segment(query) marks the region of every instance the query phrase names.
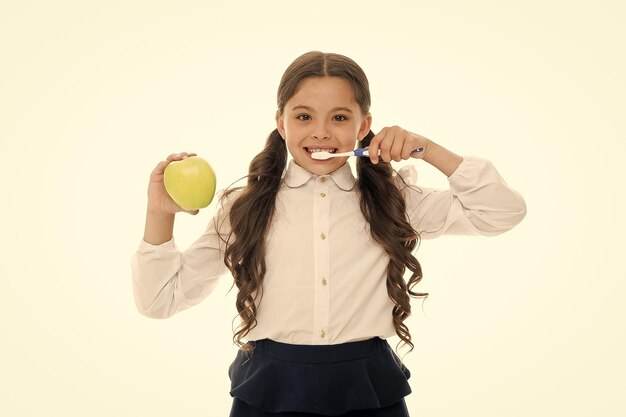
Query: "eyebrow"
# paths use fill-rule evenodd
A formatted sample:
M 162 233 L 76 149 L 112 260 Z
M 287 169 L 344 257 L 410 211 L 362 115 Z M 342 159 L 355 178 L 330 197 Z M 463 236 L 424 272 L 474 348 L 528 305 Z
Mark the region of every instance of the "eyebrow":
M 351 113 L 353 113 L 352 110 L 346 107 L 336 107 L 332 109 L 331 108 L 331 112 L 339 111 L 343 111 Z M 305 109 L 309 111 L 314 112 L 314 109 L 311 107 L 304 105 L 298 105 L 294 107 L 293 106 L 292 111 L 297 109 L 300 108 Z

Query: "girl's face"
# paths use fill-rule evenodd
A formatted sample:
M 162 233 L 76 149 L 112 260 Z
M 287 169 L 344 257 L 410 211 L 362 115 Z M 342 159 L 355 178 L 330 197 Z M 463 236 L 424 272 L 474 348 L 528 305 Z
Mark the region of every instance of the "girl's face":
M 361 140 L 366 136 L 370 129 L 372 119 L 370 114 L 363 116 L 359 106 L 354 97 L 353 91 L 348 81 L 340 77 L 326 77 L 308 77 L 301 81 L 295 94 L 285 105 L 282 115 L 276 114 L 277 129 L 283 138 L 291 155 L 296 163 L 310 172 L 319 175 L 325 175 L 334 171 L 343 165 L 349 157 L 335 157 L 324 160 L 316 160 L 311 157 L 311 150 L 318 149 L 326 150 L 333 149 L 337 152 L 345 152 L 355 150 L 356 140 Z

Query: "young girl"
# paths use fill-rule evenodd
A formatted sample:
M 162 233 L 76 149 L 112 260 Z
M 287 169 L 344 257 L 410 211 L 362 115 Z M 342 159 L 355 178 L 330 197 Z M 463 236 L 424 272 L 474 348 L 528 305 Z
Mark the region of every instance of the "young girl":
M 411 290 L 422 279 L 421 266 L 412 253 L 421 238 L 434 238 L 443 234 L 499 235 L 521 222 L 527 210 L 522 196 L 507 185 L 490 161 L 477 157 L 461 157 L 429 139 L 396 126 L 386 127 L 373 134 L 368 81 L 359 65 L 342 55 L 313 51 L 300 56 L 286 69 L 278 89 L 276 128 L 268 137 L 264 149 L 250 162 L 247 186 L 223 190 L 216 214 L 202 235 L 183 253 L 174 243 L 173 228 L 175 212 L 199 213 L 179 208 L 167 194 L 163 184 L 164 168 L 170 163 L 196 154 L 190 153 L 173 154 L 156 166 L 150 177 L 145 235 L 131 261 L 134 293 L 138 311 L 151 318 L 165 318 L 201 302 L 216 287 L 219 277 L 230 271 L 239 290 L 235 303 L 243 324 L 233 339 L 240 349 L 228 370 L 233 400 L 230 417 L 305 416 L 409 416 L 404 397 L 410 393 L 409 372 L 385 339 L 396 335 L 413 349 L 410 332 L 403 322 L 411 313 L 410 296 L 428 296 Z M 396 173 L 389 162 L 418 158 L 438 168 L 449 179 L 449 191 L 416 186 L 415 168 L 405 167 Z M 314 151 L 344 152 L 369 145 L 370 157 L 358 157 L 356 179 L 345 156 L 316 161 L 310 154 Z M 407 284 L 403 276 L 407 268 L 412 272 Z

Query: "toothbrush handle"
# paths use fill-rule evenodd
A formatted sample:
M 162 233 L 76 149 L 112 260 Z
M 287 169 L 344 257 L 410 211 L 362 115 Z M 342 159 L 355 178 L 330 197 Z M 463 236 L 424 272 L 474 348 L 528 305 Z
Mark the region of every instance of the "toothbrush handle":
M 369 152 L 367 147 L 363 148 L 359 148 L 354 150 L 354 155 L 359 157 L 368 156 L 369 156 Z
M 354 151 L 354 155 L 357 156 L 363 157 L 364 156 L 370 156 L 369 152 L 368 147 L 364 147 L 366 148 L 359 148 L 355 150 Z M 423 151 L 423 147 L 421 147 L 411 151 L 411 153 L 419 152 Z M 378 155 L 380 155 L 380 148 L 378 151 Z

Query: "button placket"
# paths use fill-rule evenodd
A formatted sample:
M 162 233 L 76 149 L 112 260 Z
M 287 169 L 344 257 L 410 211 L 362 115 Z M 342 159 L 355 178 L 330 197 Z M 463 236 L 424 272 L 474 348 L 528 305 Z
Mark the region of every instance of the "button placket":
M 328 185 L 331 181 L 326 181 L 326 177 L 319 177 L 315 183 L 314 198 L 314 230 L 315 266 L 314 271 L 315 277 L 314 294 L 315 292 L 314 311 L 314 334 L 317 334 L 318 340 L 327 341 L 330 315 L 329 255 L 329 225 L 330 207 L 328 193 Z

